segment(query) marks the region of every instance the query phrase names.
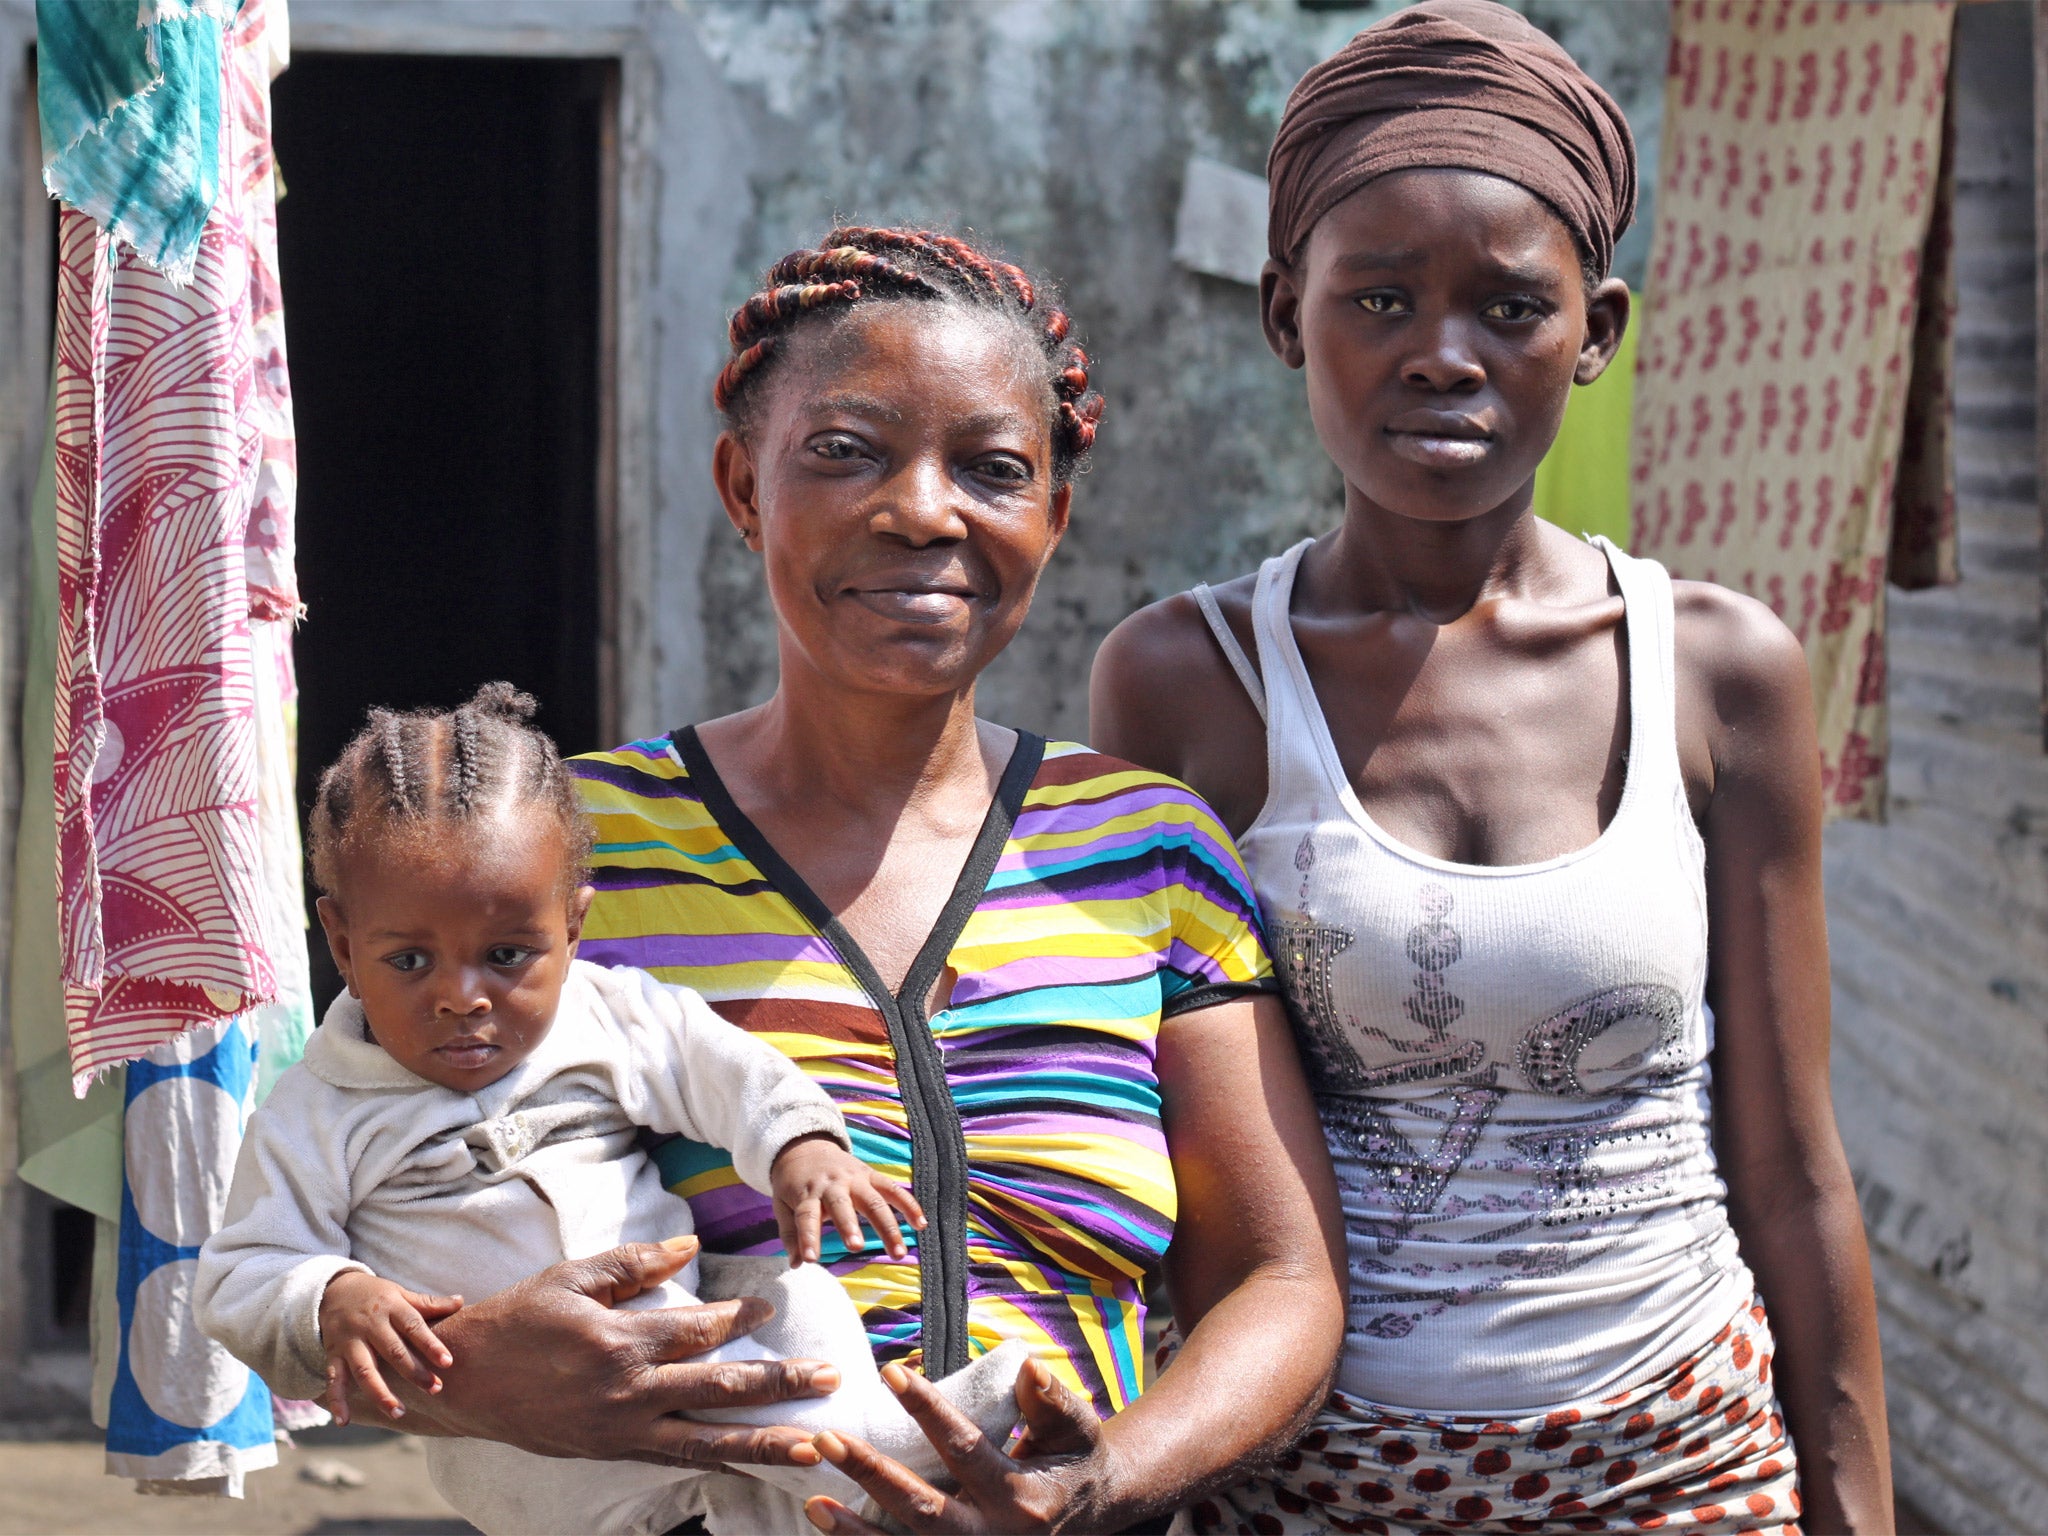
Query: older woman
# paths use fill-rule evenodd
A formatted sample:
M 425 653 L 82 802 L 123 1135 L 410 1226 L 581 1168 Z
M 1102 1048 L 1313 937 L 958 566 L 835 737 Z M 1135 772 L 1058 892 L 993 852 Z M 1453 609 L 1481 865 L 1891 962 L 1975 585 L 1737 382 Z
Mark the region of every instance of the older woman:
M 548 1452 L 693 1460 L 830 1459 L 911 1530 L 1123 1530 L 1271 1458 L 1319 1403 L 1340 1336 L 1335 1185 L 1231 840 L 1197 797 L 1165 777 L 975 717 L 975 679 L 1015 633 L 1068 519 L 1072 472 L 1089 448 L 1100 406 L 1065 317 L 1017 270 L 958 240 L 915 232 L 847 229 L 783 261 L 734 319 L 715 477 L 738 536 L 761 555 L 778 622 L 780 685 L 765 705 L 577 762 L 598 828 L 597 890 L 581 953 L 697 987 L 721 1013 L 790 1054 L 839 1102 L 860 1156 L 912 1184 L 930 1222 L 903 1261 L 863 1249 L 850 1213 L 824 1254 L 862 1311 L 886 1375 L 942 1453 L 959 1486 L 943 1494 L 851 1438 L 733 1429 L 663 1416 L 830 1387 L 805 1363 L 702 1367 L 676 1362 L 759 1319 L 739 1305 L 682 1315 L 606 1313 L 591 1303 L 634 1291 L 677 1261 L 642 1249 L 560 1269 L 456 1315 L 441 1330 L 458 1363 L 417 1418 Z M 711 1251 L 776 1251 L 774 1214 L 717 1149 L 673 1142 L 657 1152 Z M 1009 1450 L 987 1441 L 904 1364 L 938 1377 L 1006 1338 L 1032 1347 L 1018 1393 L 1026 1434 Z M 1142 1397 L 1144 1284 L 1162 1265 L 1187 1344 Z M 872 1530 L 843 1505 L 816 1498 L 806 1513 L 823 1530 Z
M 1794 1530 L 1889 1529 L 1884 1407 L 1868 1255 L 1829 1099 L 1818 760 L 1807 676 L 1798 642 L 1763 605 L 1537 522 L 1531 484 L 1573 387 L 1608 365 L 1628 319 L 1628 293 L 1606 265 L 1634 206 L 1634 146 L 1614 103 L 1548 37 L 1491 0 L 1430 0 L 1368 29 L 1296 88 L 1275 142 L 1264 318 L 1272 348 L 1305 378 L 1317 434 L 1346 481 L 1342 526 L 1223 587 L 1172 599 L 1126 621 L 1096 662 L 1095 741 L 1194 784 L 1239 833 L 1302 1028 L 1339 1171 L 1351 1250 L 1349 1334 L 1330 1407 L 1279 1470 L 1196 1509 L 1197 1529 L 1267 1531 Z

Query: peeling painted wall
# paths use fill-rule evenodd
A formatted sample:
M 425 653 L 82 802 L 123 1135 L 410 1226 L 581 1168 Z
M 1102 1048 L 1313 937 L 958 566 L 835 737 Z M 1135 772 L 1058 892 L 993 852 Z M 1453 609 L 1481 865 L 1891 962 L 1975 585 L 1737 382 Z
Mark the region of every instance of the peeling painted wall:
M 1956 446 L 1962 581 L 1952 588 L 1890 596 L 1891 814 L 1888 826 L 1840 823 L 1827 834 L 1827 881 L 1835 986 L 1834 1090 L 1872 1244 L 1881 1310 L 1896 1475 L 1901 1493 L 1946 1532 L 2040 1531 L 2048 1498 L 2048 1028 L 2048 760 L 2041 739 L 2041 520 L 2036 490 L 2032 60 L 2026 4 L 1988 3 L 1960 7 L 1957 46 L 1958 279 Z
M 1265 349 L 1252 288 L 1183 271 L 1169 259 L 1183 167 L 1192 152 L 1258 173 L 1287 95 L 1299 75 L 1393 5 L 1309 12 L 1291 0 L 1167 3 L 1162 0 L 1020 0 L 974 5 L 821 0 L 760 5 L 690 4 L 705 46 L 747 114 L 756 149 L 751 213 L 724 299 L 735 306 L 768 262 L 819 235 L 838 214 L 867 221 L 938 221 L 970 226 L 1059 283 L 1080 326 L 1109 405 L 1092 472 L 1077 488 L 1074 524 L 1021 635 L 985 678 L 982 713 L 1055 735 L 1086 732 L 1086 672 L 1099 639 L 1132 609 L 1200 579 L 1225 579 L 1337 517 L 1341 484 L 1316 445 L 1299 384 Z M 1667 28 L 1665 7 L 1633 0 L 1534 0 L 1526 6 L 1612 90 L 1630 116 L 1653 185 Z M 754 561 L 720 526 L 707 539 L 701 580 L 709 635 L 704 713 L 720 713 L 765 697 L 774 684 L 773 634 Z M 1620 254 L 1624 276 L 1640 273 L 1640 236 Z

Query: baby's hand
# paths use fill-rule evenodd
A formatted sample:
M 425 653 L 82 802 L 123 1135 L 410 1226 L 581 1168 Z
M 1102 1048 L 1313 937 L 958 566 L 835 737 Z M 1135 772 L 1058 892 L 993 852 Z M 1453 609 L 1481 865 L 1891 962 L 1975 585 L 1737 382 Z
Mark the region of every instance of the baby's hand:
M 887 1176 L 875 1172 L 825 1135 L 811 1135 L 791 1141 L 778 1153 L 770 1172 L 777 1225 L 792 1266 L 820 1258 L 821 1218 L 828 1214 L 849 1250 L 862 1251 L 867 1246 L 859 1222 L 864 1215 L 891 1257 L 902 1260 L 908 1253 L 894 1208 L 920 1232 L 926 1224 L 922 1209 L 906 1186 Z
M 427 1393 L 438 1393 L 443 1383 L 426 1362 L 446 1368 L 454 1362 L 451 1354 L 428 1325 L 460 1311 L 463 1298 L 421 1295 L 362 1271 L 344 1271 L 330 1281 L 322 1297 L 319 1318 L 321 1336 L 327 1355 L 327 1401 L 337 1425 L 348 1424 L 347 1388 L 350 1375 L 389 1418 L 402 1417 L 404 1409 L 379 1372 L 378 1357 L 401 1370 Z

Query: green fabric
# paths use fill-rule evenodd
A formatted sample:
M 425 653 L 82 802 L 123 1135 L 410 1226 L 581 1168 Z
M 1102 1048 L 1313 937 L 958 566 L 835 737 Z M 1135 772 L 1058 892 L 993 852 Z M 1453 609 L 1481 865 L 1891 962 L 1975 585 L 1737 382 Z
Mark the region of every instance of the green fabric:
M 1630 326 L 1611 365 L 1595 383 L 1573 389 L 1557 439 L 1537 470 L 1534 504 L 1536 514 L 1573 534 L 1604 535 L 1625 551 L 1630 541 L 1629 447 L 1635 379 L 1637 328 Z
M 11 1023 L 18 1092 L 20 1176 L 28 1183 L 110 1222 L 119 1220 L 123 1173 L 122 1120 L 126 1079 L 119 1069 L 106 1074 L 81 1100 L 73 1096 L 60 980 L 54 842 L 53 728 L 57 583 L 53 442 L 47 439 L 31 513 L 30 602 L 20 736 L 24 769 L 13 908 L 14 929 L 10 960 Z

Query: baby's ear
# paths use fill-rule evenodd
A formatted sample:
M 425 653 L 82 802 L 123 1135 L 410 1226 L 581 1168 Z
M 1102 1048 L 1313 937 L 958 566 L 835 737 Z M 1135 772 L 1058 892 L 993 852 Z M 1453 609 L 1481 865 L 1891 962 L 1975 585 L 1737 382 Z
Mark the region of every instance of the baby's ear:
M 332 957 L 350 995 L 359 996 L 353 979 L 351 946 L 345 919 L 333 896 L 322 895 L 315 903 L 316 912 L 326 938 Z
M 579 941 L 587 914 L 595 894 L 593 886 L 585 884 L 577 887 L 569 897 L 567 912 L 567 932 L 569 947 L 572 956 Z

